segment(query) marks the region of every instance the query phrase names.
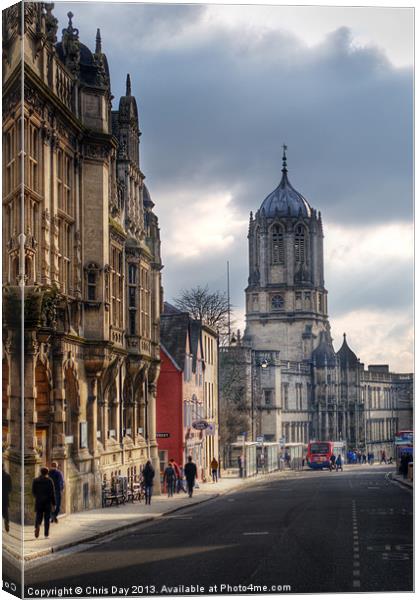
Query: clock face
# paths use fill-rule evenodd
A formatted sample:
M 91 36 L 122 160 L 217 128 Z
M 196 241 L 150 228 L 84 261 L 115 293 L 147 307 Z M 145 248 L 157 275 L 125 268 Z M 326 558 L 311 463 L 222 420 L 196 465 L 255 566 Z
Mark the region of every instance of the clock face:
M 277 296 L 273 296 L 271 301 L 272 309 L 276 310 L 280 310 L 283 309 L 284 305 L 284 298 L 280 295 L 275 295 Z

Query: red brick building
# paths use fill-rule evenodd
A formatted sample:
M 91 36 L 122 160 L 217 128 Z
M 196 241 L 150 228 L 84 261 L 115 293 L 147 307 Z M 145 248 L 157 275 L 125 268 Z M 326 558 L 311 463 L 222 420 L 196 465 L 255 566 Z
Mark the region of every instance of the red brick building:
M 161 323 L 161 367 L 157 390 L 157 437 L 161 469 L 166 465 L 169 459 L 173 458 L 181 465 L 185 464 L 188 456 L 192 456 L 198 470 L 201 480 L 206 469 L 206 432 L 195 429 L 192 424 L 205 418 L 204 385 L 204 356 L 202 344 L 202 324 L 191 318 L 188 313 L 183 313 L 166 303 Z

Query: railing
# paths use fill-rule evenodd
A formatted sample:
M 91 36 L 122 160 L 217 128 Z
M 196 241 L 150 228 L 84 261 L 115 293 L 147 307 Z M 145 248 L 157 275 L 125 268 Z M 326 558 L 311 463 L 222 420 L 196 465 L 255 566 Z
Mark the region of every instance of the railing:
M 55 92 L 58 97 L 65 106 L 71 110 L 72 108 L 72 100 L 73 82 L 70 76 L 59 65 L 56 61 Z
M 296 361 L 290 361 L 280 360 L 280 364 L 282 372 L 292 372 L 306 374 L 310 374 L 310 366 L 309 364 Z

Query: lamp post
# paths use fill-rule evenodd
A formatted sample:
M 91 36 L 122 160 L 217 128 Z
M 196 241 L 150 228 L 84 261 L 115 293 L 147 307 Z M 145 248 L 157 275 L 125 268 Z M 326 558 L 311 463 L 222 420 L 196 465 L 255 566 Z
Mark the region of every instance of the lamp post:
M 251 359 L 251 399 L 252 439 L 255 440 L 258 433 L 262 433 L 257 431 L 257 416 L 258 412 L 257 397 L 257 393 L 260 394 L 261 390 L 261 385 L 258 385 L 258 390 L 257 387 L 258 372 L 257 368 L 259 367 L 265 370 L 270 366 L 269 360 L 264 357 L 261 361 L 257 357 L 257 351 L 252 350 Z

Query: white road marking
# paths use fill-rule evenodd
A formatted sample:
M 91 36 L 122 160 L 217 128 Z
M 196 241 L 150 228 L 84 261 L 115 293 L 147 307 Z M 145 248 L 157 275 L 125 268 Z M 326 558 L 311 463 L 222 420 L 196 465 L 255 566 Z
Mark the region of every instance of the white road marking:
M 360 570 L 353 570 L 353 576 L 355 577 L 357 577 L 355 576 L 360 577 Z
M 244 532 L 243 535 L 268 535 L 269 533 L 268 531 L 265 531 L 261 532 Z
M 358 580 L 354 580 L 353 583 L 353 587 L 360 587 L 360 581 Z
M 360 567 L 360 562 L 358 561 L 354 561 L 353 563 L 353 567 Z

